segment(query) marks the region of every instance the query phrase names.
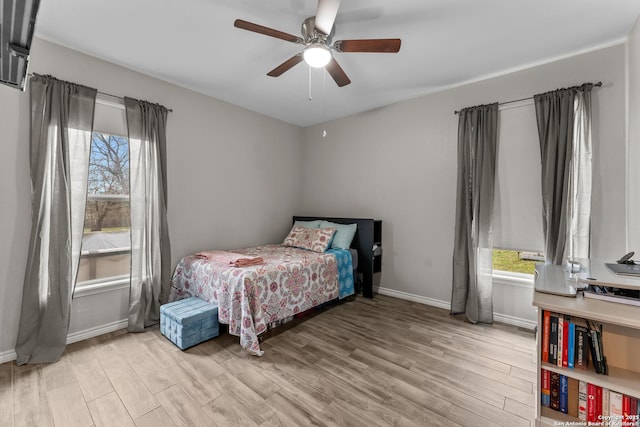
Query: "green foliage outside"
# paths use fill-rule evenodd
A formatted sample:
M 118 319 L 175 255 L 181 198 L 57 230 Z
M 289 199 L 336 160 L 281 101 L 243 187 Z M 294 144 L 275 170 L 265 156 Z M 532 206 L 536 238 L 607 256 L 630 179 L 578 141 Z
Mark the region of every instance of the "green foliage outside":
M 492 258 L 493 262 L 493 269 L 497 270 L 530 274 L 534 274 L 535 261 L 524 260 L 520 259 L 518 251 L 494 249 Z

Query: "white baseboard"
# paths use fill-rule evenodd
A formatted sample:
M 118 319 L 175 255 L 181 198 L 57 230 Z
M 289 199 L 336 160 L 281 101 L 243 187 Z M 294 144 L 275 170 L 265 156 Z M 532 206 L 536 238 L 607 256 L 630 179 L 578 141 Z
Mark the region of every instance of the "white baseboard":
M 435 299 L 421 296 L 391 289 L 379 287 L 377 292 L 383 295 L 394 297 L 401 299 L 419 303 L 443 309 L 450 310 L 451 306 L 450 302 Z
M 14 360 L 16 360 L 17 356 L 15 350 L 11 350 L 0 353 L 0 364 L 13 361 Z
M 537 322 L 529 320 L 508 315 L 494 312 L 494 320 L 498 322 L 508 324 L 519 327 L 527 329 L 532 330 L 537 326 Z
M 427 305 L 448 310 L 450 310 L 451 306 L 450 302 L 421 296 L 387 288 L 379 287 L 377 292 L 380 294 Z M 536 325 L 536 322 L 530 320 L 494 312 L 494 320 L 498 322 L 533 330 Z
M 101 335 L 121 329 L 128 327 L 128 319 L 123 319 L 118 321 L 72 333 L 67 336 L 67 344 L 70 344 Z
M 123 319 L 118 321 L 92 328 L 72 333 L 68 335 L 66 344 L 70 344 L 118 330 L 128 327 L 128 319 Z M 0 353 L 0 364 L 16 360 L 17 356 L 15 350 L 11 350 Z

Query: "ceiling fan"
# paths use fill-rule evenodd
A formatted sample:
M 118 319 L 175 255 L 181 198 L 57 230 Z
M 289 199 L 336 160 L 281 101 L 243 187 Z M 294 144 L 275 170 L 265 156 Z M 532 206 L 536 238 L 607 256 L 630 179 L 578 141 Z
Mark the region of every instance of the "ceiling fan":
M 379 53 L 397 53 L 400 49 L 401 39 L 375 39 L 341 40 L 336 41 L 331 44 L 335 30 L 334 24 L 341 0 L 318 0 L 318 5 L 316 15 L 305 20 L 302 25 L 302 37 L 295 36 L 281 31 L 239 19 L 235 20 L 234 27 L 262 34 L 294 43 L 304 45 L 303 51 L 298 53 L 273 69 L 267 75 L 273 77 L 278 77 L 304 60 L 310 66 L 318 68 L 324 67 L 340 88 L 351 83 L 349 78 L 333 56 L 332 51 L 348 53 L 360 52 Z

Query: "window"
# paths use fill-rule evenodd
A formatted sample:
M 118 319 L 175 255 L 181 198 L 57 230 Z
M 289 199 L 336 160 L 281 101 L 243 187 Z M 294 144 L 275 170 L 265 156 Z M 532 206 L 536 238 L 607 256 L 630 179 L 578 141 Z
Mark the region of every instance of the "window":
M 129 165 L 129 152 L 128 141 L 126 137 L 95 131 L 92 136 L 88 176 L 88 189 L 83 240 L 77 287 L 93 285 L 100 283 L 128 281 L 130 273 L 130 250 Z
M 494 272 L 507 273 L 512 273 L 532 275 L 534 274 L 535 264 L 538 262 L 544 262 L 544 257 L 542 253 L 500 249 L 494 249 L 493 252 L 492 262 Z
M 540 146 L 538 135 L 535 109 L 532 101 L 528 100 L 501 106 L 496 168 L 496 190 L 494 202 L 494 247 L 537 252 L 544 251 L 544 236 L 542 226 L 542 204 Z
M 531 282 L 536 262 L 544 262 L 544 257 L 539 253 L 545 249 L 542 228 L 542 210 L 540 153 L 535 109 L 532 101 L 526 100 L 501 106 L 496 169 L 496 190 L 494 202 L 494 247 L 492 260 L 494 278 L 499 277 L 502 283 L 516 283 Z

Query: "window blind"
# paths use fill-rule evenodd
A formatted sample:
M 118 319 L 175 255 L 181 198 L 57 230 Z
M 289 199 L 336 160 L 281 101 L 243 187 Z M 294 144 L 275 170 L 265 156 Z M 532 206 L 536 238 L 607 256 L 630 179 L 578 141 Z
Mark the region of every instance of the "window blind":
M 126 117 L 124 105 L 121 100 L 120 102 L 114 101 L 105 96 L 98 94 L 96 101 L 94 119 L 94 132 L 98 132 L 118 136 L 127 136 L 127 130 Z
M 498 248 L 539 252 L 544 252 L 544 241 L 542 228 L 541 163 L 535 108 L 531 99 L 517 103 L 506 105 L 500 108 L 494 213 L 493 229 L 494 247 Z

